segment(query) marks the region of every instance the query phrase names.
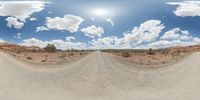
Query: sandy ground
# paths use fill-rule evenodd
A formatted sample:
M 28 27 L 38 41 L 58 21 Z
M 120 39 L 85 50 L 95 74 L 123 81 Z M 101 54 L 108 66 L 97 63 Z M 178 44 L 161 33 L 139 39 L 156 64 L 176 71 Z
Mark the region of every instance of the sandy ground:
M 3 100 L 200 100 L 200 60 L 200 53 L 195 53 L 189 56 L 178 63 L 160 68 L 147 70 L 124 64 L 117 61 L 113 59 L 109 55 L 99 52 L 94 52 L 79 61 L 61 68 L 41 69 L 30 67 L 13 59 L 4 53 L 0 53 L 0 98 Z
M 58 52 L 54 53 L 44 52 L 22 52 L 18 53 L 14 52 L 8 52 L 8 54 L 9 54 L 14 57 L 14 58 L 24 62 L 25 63 L 27 63 L 35 65 L 53 65 L 57 64 L 58 65 L 71 63 L 80 59 L 88 55 L 90 53 L 88 52 Z
M 181 53 L 170 52 L 167 54 L 165 54 L 161 52 L 162 53 L 158 52 L 154 52 L 156 53 L 152 55 L 145 53 L 130 53 L 130 57 L 123 57 L 121 53 L 110 53 L 112 57 L 116 59 L 117 60 L 121 61 L 125 63 L 132 64 L 134 66 L 142 67 L 155 68 L 164 66 L 169 65 L 175 63 L 179 61 L 183 58 L 191 54 L 193 52 L 179 52 Z

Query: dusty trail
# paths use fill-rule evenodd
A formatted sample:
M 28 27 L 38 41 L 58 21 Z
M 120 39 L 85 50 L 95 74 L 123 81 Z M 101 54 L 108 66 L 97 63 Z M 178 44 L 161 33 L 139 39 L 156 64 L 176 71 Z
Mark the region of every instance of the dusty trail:
M 100 52 L 94 52 L 86 57 L 70 65 L 66 65 L 65 67 L 53 68 L 37 68 L 31 67 L 15 60 L 3 53 L 0 53 L 0 96 L 1 100 L 200 100 L 200 53 L 195 53 L 176 64 L 168 66 L 161 68 L 148 70 L 146 69 L 141 69 L 128 65 L 118 62 L 112 58 L 108 55 Z

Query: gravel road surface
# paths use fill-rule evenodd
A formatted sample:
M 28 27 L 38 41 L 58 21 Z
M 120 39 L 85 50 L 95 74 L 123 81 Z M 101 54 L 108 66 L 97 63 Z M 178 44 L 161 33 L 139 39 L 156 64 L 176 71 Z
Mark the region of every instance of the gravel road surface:
M 172 65 L 160 68 L 154 69 L 142 69 L 119 62 L 114 59 L 107 54 L 100 52 L 94 52 L 82 59 L 72 64 L 61 67 L 56 68 L 56 64 L 54 68 L 40 68 L 28 65 L 16 60 L 4 53 L 0 53 L 0 99 L 3 100 L 200 100 L 200 53 L 195 53 L 183 59 L 182 61 Z

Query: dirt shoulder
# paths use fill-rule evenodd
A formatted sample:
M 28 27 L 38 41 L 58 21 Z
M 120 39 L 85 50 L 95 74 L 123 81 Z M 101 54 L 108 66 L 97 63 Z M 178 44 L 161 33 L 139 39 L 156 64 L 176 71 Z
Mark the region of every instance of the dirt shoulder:
M 79 60 L 84 57 L 88 55 L 91 52 L 57 52 L 53 53 L 45 52 L 7 52 L 7 54 L 8 54 L 12 57 L 24 63 L 28 63 L 30 66 L 30 64 L 33 65 L 50 65 L 48 66 L 54 65 L 58 65 L 69 64 L 78 60 Z
M 156 68 L 164 66 L 166 66 L 176 63 L 180 61 L 191 54 L 192 53 L 186 53 L 174 56 L 172 55 L 167 55 L 157 54 L 153 55 L 141 54 L 133 54 L 135 53 L 131 54 L 131 57 L 125 58 L 123 57 L 119 54 L 110 54 L 112 57 L 122 63 L 124 63 L 138 67 L 145 68 Z
M 192 54 L 192 53 L 200 51 L 200 47 L 198 46 L 199 47 L 193 46 L 195 47 L 179 47 L 163 49 L 153 50 L 134 50 L 110 51 L 109 54 L 115 59 L 123 63 L 125 63 L 136 66 L 140 67 L 149 68 L 155 68 L 170 65 L 176 63 L 180 61 L 186 57 Z

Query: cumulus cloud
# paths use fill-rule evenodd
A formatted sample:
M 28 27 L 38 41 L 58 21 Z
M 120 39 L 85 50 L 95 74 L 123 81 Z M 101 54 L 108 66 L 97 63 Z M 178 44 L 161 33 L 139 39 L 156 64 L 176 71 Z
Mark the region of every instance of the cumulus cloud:
M 106 21 L 112 25 L 113 27 L 114 25 L 114 20 L 113 22 L 112 18 L 107 18 Z
M 21 39 L 21 35 L 23 35 L 21 33 L 17 33 L 14 37 L 14 38 L 19 39 Z
M 40 27 L 36 27 L 36 32 L 43 31 L 45 31 L 50 30 L 48 28 L 43 26 L 38 26 Z
M 184 40 L 188 40 L 192 38 L 193 37 L 188 35 L 191 34 L 189 32 L 185 30 L 181 30 L 180 28 L 175 28 L 173 29 L 168 31 L 164 33 L 164 34 L 161 38 L 161 39 L 172 40 L 177 39 Z
M 78 16 L 71 15 L 69 14 L 65 14 L 63 18 L 59 17 L 52 18 L 48 17 L 46 18 L 46 22 L 45 26 L 43 26 L 39 28 L 38 27 L 38 31 L 50 30 L 50 29 L 55 30 L 68 31 L 72 33 L 77 32 L 81 23 L 85 20 L 84 19 Z
M 52 12 L 50 11 L 48 11 L 48 14 L 52 14 Z
M 66 37 L 66 41 L 71 41 L 77 39 L 75 37 L 69 36 L 70 37 Z
M 98 36 L 96 37 L 101 37 L 102 35 L 103 33 L 104 35 L 104 29 L 103 28 L 99 26 L 98 26 L 93 25 L 89 26 L 80 30 L 84 33 L 85 33 L 86 36 L 93 37 Z
M 24 22 L 19 21 L 17 18 L 13 17 L 9 17 L 5 20 L 7 21 L 7 25 L 9 28 L 13 28 L 13 27 L 17 29 L 21 29 L 24 25 Z
M 156 48 L 154 49 L 161 48 L 173 47 L 180 46 L 186 46 L 195 45 L 199 44 L 195 41 L 194 40 L 190 41 L 176 40 L 160 40 L 149 44 L 146 46 L 144 47 L 147 48 Z
M 196 37 L 194 38 L 193 39 L 193 40 L 195 43 L 200 44 L 200 38 Z
M 93 40 L 89 42 L 92 46 L 91 49 L 113 49 L 116 48 L 114 49 L 120 48 L 120 44 L 119 46 L 120 42 L 120 39 L 118 37 L 114 36 L 109 36 L 111 37 L 104 37 L 96 39 L 93 39 Z
M 150 42 L 156 40 L 157 37 L 158 39 L 159 35 L 164 28 L 165 27 L 161 22 L 160 20 L 149 20 L 143 23 L 138 27 L 134 27 L 132 31 L 130 32 L 125 32 L 124 35 L 124 42 L 127 43 L 132 43 L 133 45 L 140 44 L 146 42 Z
M 40 1 L 0 1 L 0 16 L 10 16 L 15 17 L 21 20 L 21 21 L 25 21 L 25 19 L 29 18 L 33 13 L 42 11 L 43 10 L 45 5 L 48 2 Z
M 148 43 L 153 41 L 157 39 L 155 38 L 158 38 L 160 33 L 161 33 L 162 29 L 164 29 L 165 26 L 160 22 L 162 21 L 156 20 L 149 20 L 143 23 L 138 27 L 134 27 L 132 31 L 130 32 L 125 32 L 123 37 L 121 38 L 119 38 L 115 36 L 108 37 L 104 37 L 96 39 L 93 39 L 93 40 L 89 42 L 93 47 L 94 48 L 114 49 L 116 48 L 120 49 L 119 48 L 123 49 L 128 48 L 134 48 L 145 42 Z
M 200 38 L 191 36 L 191 34 L 186 30 L 182 30 L 179 28 L 175 28 L 170 30 L 166 32 L 161 36 L 161 32 L 164 28 L 165 26 L 158 20 L 148 20 L 140 25 L 139 27 L 135 27 L 131 32 L 125 32 L 123 37 L 120 38 L 115 36 L 105 37 L 98 38 L 91 41 L 88 43 L 90 44 L 92 49 L 135 49 L 139 49 L 158 48 L 163 48 L 179 46 L 184 46 L 195 45 L 200 43 Z
M 37 18 L 33 17 L 28 20 L 32 21 L 37 21 Z
M 42 11 L 44 9 L 45 5 L 48 2 L 40 1 L 0 1 L 0 16 L 9 16 L 9 18 L 11 18 L 15 20 L 15 24 L 17 21 L 18 25 L 20 22 L 20 26 L 13 27 L 19 29 L 23 27 L 22 24 L 22 23 L 24 24 L 25 23 L 27 18 L 28 18 L 34 13 Z M 8 24 L 9 22 L 11 20 L 8 20 Z M 13 25 L 13 24 L 14 23 L 10 24 Z
M 49 44 L 53 44 L 55 45 L 57 49 L 65 50 L 72 49 L 77 49 L 81 50 L 82 49 L 86 49 L 86 44 L 82 42 L 76 42 L 68 41 L 64 41 L 60 39 L 57 39 L 49 41 L 43 41 L 35 38 L 32 38 L 24 40 L 22 41 L 24 42 L 19 45 L 32 46 L 37 46 L 41 48 L 43 48 L 47 46 Z
M 178 16 L 184 17 L 191 16 L 200 16 L 200 1 L 183 1 L 181 2 L 168 2 L 167 4 L 171 5 L 175 5 L 178 6 L 174 12 L 175 15 Z

